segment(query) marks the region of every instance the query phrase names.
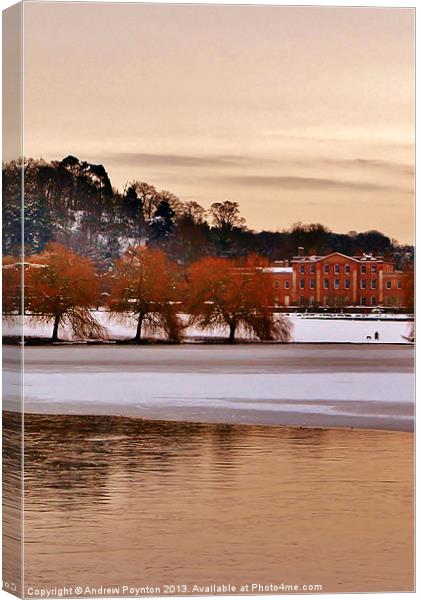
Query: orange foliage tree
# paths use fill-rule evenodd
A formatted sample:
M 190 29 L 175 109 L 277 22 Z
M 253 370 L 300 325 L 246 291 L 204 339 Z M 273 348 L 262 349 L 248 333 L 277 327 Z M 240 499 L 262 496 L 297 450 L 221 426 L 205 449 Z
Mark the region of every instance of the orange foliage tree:
M 206 257 L 198 261 L 191 266 L 188 273 L 188 297 L 187 304 L 190 315 L 190 324 L 206 329 L 214 327 L 226 326 L 229 330 L 228 342 L 233 343 L 239 326 L 263 340 L 273 340 L 288 341 L 290 337 L 290 322 L 281 316 L 275 317 L 272 308 L 274 304 L 274 295 L 273 278 L 266 268 L 269 264 L 263 258 L 256 255 L 251 255 L 244 260 L 235 260 L 223 258 Z
M 50 242 L 41 254 L 31 256 L 26 264 L 25 273 L 25 308 L 38 320 L 53 321 L 52 341 L 58 341 L 59 325 L 69 325 L 75 337 L 85 339 L 89 337 L 101 338 L 105 335 L 104 330 L 95 319 L 92 313 L 92 308 L 96 305 L 98 297 L 98 283 L 93 263 L 88 259 L 80 256 L 56 242 Z
M 22 303 L 22 266 L 21 261 L 18 257 L 10 256 L 3 256 L 2 281 L 2 311 L 4 316 L 12 317 L 21 313 Z
M 123 258 L 115 263 L 111 277 L 110 294 L 108 302 L 110 310 L 114 313 L 131 315 L 137 319 L 136 333 L 133 342 L 140 343 L 142 335 L 142 328 L 145 324 L 151 332 L 162 328 L 170 341 L 180 342 L 183 327 L 176 311 L 176 307 L 174 303 L 177 299 L 178 276 L 176 264 L 169 261 L 165 253 L 160 250 L 140 246 L 127 250 Z

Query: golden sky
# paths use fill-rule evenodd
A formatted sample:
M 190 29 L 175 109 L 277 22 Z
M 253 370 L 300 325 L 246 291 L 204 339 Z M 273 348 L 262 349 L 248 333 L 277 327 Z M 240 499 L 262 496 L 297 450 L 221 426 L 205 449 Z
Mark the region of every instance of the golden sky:
M 413 242 L 414 68 L 414 9 L 108 4 L 28 2 L 24 7 L 24 77 L 25 155 L 55 160 L 69 154 L 106 166 L 114 186 L 121 189 L 129 179 L 140 179 L 176 193 L 182 200 L 195 200 L 207 207 L 214 201 L 237 200 L 250 228 L 284 229 L 295 222 L 322 222 L 336 231 L 379 229 L 402 242 Z

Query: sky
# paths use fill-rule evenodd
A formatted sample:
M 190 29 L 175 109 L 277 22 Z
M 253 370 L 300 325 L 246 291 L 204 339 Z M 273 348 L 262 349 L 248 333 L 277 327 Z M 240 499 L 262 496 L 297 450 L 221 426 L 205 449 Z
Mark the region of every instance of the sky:
M 404 244 L 413 242 L 414 110 L 414 9 L 364 8 L 57 3 L 29 2 L 24 4 L 24 89 L 25 155 L 50 160 L 73 154 L 86 161 L 104 164 L 114 186 L 121 190 L 128 181 L 138 179 L 174 193 L 182 200 L 195 200 L 207 208 L 212 202 L 229 200 L 238 202 L 250 229 L 282 230 L 297 222 L 321 222 L 336 231 L 379 229 Z

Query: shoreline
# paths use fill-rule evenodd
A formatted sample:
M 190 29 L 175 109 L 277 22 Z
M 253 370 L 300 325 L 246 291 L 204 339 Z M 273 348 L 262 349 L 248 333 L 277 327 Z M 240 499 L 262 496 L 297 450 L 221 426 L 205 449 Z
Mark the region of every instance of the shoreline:
M 86 413 L 49 413 L 31 412 L 25 411 L 21 413 L 16 411 L 4 409 L 2 410 L 3 418 L 10 418 L 23 417 L 24 423 L 25 417 L 43 419 L 50 417 L 61 419 L 64 418 L 87 419 L 117 420 L 119 422 L 160 423 L 168 425 L 176 424 L 178 425 L 205 426 L 229 426 L 267 428 L 302 430 L 335 431 L 339 431 L 377 432 L 382 432 L 391 434 L 398 433 L 406 433 L 414 435 L 415 433 L 414 429 L 408 429 L 365 427 L 361 427 L 350 425 L 339 426 L 287 424 L 273 423 L 250 422 L 219 420 L 200 421 L 185 419 L 153 418 L 148 418 L 134 415 L 130 416 L 118 414 L 110 414 L 100 413 L 96 414 Z
M 48 346 L 52 347 L 61 346 L 131 346 L 135 347 L 160 346 L 180 346 L 187 345 L 191 346 L 208 345 L 212 346 L 219 345 L 227 346 L 231 347 L 245 345 L 277 345 L 281 346 L 310 345 L 343 345 L 364 346 L 368 345 L 383 346 L 414 346 L 414 342 L 410 341 L 394 342 L 387 342 L 379 340 L 355 341 L 295 341 L 283 342 L 275 340 L 255 340 L 239 339 L 234 342 L 230 342 L 220 338 L 187 339 L 180 342 L 173 342 L 165 340 L 155 339 L 145 339 L 138 342 L 134 342 L 130 340 L 113 339 L 109 340 L 64 340 L 53 341 L 47 338 L 36 338 L 26 337 L 22 343 L 19 336 L 4 336 L 2 342 L 4 346 Z

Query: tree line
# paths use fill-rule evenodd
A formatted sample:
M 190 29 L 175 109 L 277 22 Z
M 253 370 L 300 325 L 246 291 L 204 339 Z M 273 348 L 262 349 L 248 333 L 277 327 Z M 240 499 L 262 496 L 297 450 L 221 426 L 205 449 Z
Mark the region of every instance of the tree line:
M 225 326 L 229 332 L 228 342 L 234 343 L 240 327 L 261 340 L 290 341 L 290 324 L 282 315 L 273 315 L 274 293 L 272 277 L 265 269 L 269 261 L 254 253 L 239 260 L 220 257 L 204 257 L 183 268 L 171 259 L 162 249 L 139 246 L 129 248 L 122 257 L 116 260 L 107 272 L 99 271 L 91 258 L 81 256 L 57 242 L 48 242 L 42 252 L 28 256 L 23 263 L 15 256 L 10 255 L 3 258 L 3 311 L 10 318 L 16 318 L 22 311 L 21 282 L 24 268 L 24 313 L 38 322 L 52 323 L 52 341 L 58 341 L 60 326 L 66 326 L 77 339 L 107 339 L 107 332 L 96 318 L 95 308 L 104 305 L 116 318 L 131 316 L 135 324 L 133 342 L 140 343 L 144 332 L 162 332 L 169 341 L 181 342 L 186 326 L 196 326 L 203 330 Z M 181 310 L 187 314 L 187 320 L 180 317 Z
M 158 190 L 152 185 L 140 179 L 129 180 L 121 193 L 113 187 L 104 166 L 82 161 L 71 155 L 59 161 L 24 159 L 24 191 L 25 195 L 24 236 L 25 254 L 41 253 L 49 242 L 56 241 L 81 255 L 93 260 L 99 269 L 106 271 L 115 260 L 122 258 L 128 248 L 143 245 L 162 250 L 176 262 L 186 266 L 204 257 L 215 257 L 241 259 L 252 253 L 270 260 L 290 259 L 301 245 L 306 254 L 325 254 L 336 251 L 351 255 L 373 252 L 391 258 L 400 265 L 403 261 L 412 260 L 413 248 L 403 246 L 378 231 L 336 233 L 321 224 L 294 224 L 291 228 L 278 231 L 254 231 L 248 227 L 237 203 L 232 201 L 214 202 L 207 211 L 196 201 L 183 201 L 170 191 Z M 22 175 L 21 163 L 12 161 L 3 165 L 3 253 L 15 254 L 21 242 L 21 197 Z

